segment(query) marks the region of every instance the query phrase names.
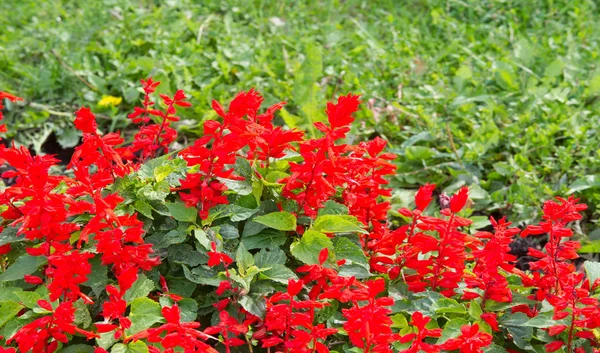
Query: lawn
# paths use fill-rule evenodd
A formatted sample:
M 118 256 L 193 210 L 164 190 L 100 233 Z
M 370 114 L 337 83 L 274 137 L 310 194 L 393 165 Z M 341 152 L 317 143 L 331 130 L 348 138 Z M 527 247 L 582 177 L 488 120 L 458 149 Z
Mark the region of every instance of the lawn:
M 267 105 L 284 98 L 288 103 L 277 119 L 278 124 L 312 129 L 312 122 L 325 119 L 323 102 L 349 92 L 362 95 L 364 101 L 352 139 L 357 140 L 380 136 L 390 141 L 390 150 L 397 154 L 398 173 L 391 181 L 395 189 L 392 201 L 399 207 L 406 205 L 418 186 L 433 181 L 448 193 L 469 184 L 475 212 L 483 226 L 488 214 L 507 215 L 511 220 L 528 224 L 539 218 L 542 201 L 557 195 L 577 194 L 591 207 L 577 230 L 595 240 L 600 198 L 599 130 L 600 72 L 598 68 L 600 11 L 595 1 L 276 1 L 86 1 L 0 1 L 0 89 L 25 97 L 27 106 L 8 106 L 7 120 L 15 139 L 37 151 L 53 152 L 75 146 L 80 136 L 70 123 L 74 111 L 82 105 L 89 106 L 103 119 L 105 131 L 128 129 L 127 115 L 140 100 L 139 79 L 151 76 L 163 83 L 159 88 L 169 93 L 180 87 L 190 94 L 193 107 L 182 113 L 180 144 L 202 133 L 202 121 L 216 116 L 209 105 L 213 98 L 225 103 L 240 90 L 254 87 L 265 95 Z

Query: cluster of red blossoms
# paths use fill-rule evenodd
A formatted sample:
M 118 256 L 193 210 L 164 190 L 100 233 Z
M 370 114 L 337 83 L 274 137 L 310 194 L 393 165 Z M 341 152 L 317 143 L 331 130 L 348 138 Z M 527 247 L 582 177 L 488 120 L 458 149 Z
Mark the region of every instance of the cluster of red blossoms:
M 108 335 L 122 346 L 142 341 L 148 352 L 227 352 L 244 345 L 276 353 L 328 353 L 338 344 L 364 353 L 481 352 L 494 344 L 505 344 L 510 352 L 526 351 L 504 324 L 512 314 L 534 319 L 551 308 L 555 322 L 540 327 L 546 352 L 599 352 L 600 306 L 597 297 L 600 282 L 593 282 L 574 267 L 578 247 L 568 223 L 579 220 L 585 207 L 573 198 L 545 202 L 543 221 L 520 232 L 504 219 L 490 219 L 492 231 L 469 232 L 470 220 L 464 217 L 469 188 L 460 188 L 436 216 L 430 210 L 436 185 L 425 185 L 416 192 L 413 209 L 400 209 L 405 224 L 395 229 L 389 219 L 391 191 L 385 178 L 394 174 L 393 154 L 383 152 L 387 143 L 379 138 L 354 145 L 344 144 L 360 102 L 358 96 L 347 95 L 326 106 L 327 121 L 314 124 L 323 137 L 306 139 L 302 131 L 274 126 L 274 115 L 285 103 L 276 104 L 259 113 L 263 98 L 254 90 L 238 94 L 225 110 L 216 100 L 212 105 L 219 119 L 204 121 L 204 135 L 172 158 L 182 158 L 190 171 L 171 190 L 187 207 L 196 209 L 202 221 L 208 221 L 213 207 L 230 203 L 233 192 L 224 180 L 245 181 L 233 168 L 239 157 L 248 161 L 255 179 L 266 179 L 275 162 L 287 161 L 287 174 L 280 170 L 273 191 L 255 195 L 280 205 L 292 202 L 294 216 L 315 220 L 327 201 L 342 203 L 365 231 L 357 241 L 371 271 L 365 280 L 341 273 L 346 260 L 335 261 L 327 246 L 320 251 L 317 262 L 294 267 L 298 279 L 291 279 L 283 289 L 264 297 L 264 316 L 247 308 L 248 289 L 233 279 L 235 262 L 221 242 L 211 241 L 207 266 L 223 270 L 224 278 L 214 291 L 216 313 L 210 326 L 202 329 L 199 321 L 182 320 L 179 295 L 170 294 L 164 276 L 160 276 L 161 294 L 172 304 L 161 306 L 162 321 L 133 333 L 126 295 L 143 272 L 154 270 L 161 262 L 145 238 L 144 221 L 118 208 L 125 199 L 109 188 L 119 179 L 134 174 L 148 160 L 167 153 L 178 135 L 171 123 L 178 122 L 177 109 L 192 106 L 181 89 L 174 96 L 160 95 L 160 105 L 151 98 L 160 82 L 142 79 L 144 101 L 129 117 L 140 128 L 129 145 L 119 133 L 101 134 L 94 115 L 87 107 L 76 111 L 74 124 L 84 135 L 63 176 L 51 174 L 58 161 L 51 156 L 34 156 L 27 148 L 0 146 L 0 162 L 11 166 L 1 177 L 16 180 L 0 193 L 2 225 L 17 228 L 17 236 L 25 239 L 27 261 L 38 263 L 41 269 L 23 277 L 27 290 L 48 293 L 28 310 L 14 314 L 24 322 L 4 339 L 4 352 L 52 353 L 74 341 L 95 346 L 92 340 Z M 411 306 L 410 298 L 419 298 L 435 291 L 446 300 L 480 314 L 452 332 L 443 334 L 448 317 Z M 537 259 L 528 273 L 518 270 L 508 245 L 516 235 L 549 236 L 544 251 L 531 249 L 529 254 Z M 110 271 L 110 282 L 98 296 L 85 288 L 92 271 L 93 257 Z M 75 315 L 79 304 L 102 307 L 92 325 L 80 327 Z M 500 304 L 511 304 L 516 293 L 528 303 L 498 308 Z M 303 224 L 289 236 L 300 239 L 306 230 Z M 10 243 L 0 247 L 1 257 L 12 252 Z M 15 96 L 0 92 L 0 99 L 20 100 Z M 94 353 L 107 352 L 98 345 Z

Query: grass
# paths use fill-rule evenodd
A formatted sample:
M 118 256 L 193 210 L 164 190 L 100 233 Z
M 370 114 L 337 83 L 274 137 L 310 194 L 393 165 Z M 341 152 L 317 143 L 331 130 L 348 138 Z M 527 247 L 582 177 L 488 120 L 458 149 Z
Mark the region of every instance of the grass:
M 395 202 L 401 206 L 416 187 L 428 181 L 437 183 L 448 193 L 465 184 L 471 185 L 477 213 L 507 215 L 514 221 L 529 222 L 538 217 L 542 201 L 556 195 L 577 194 L 592 207 L 581 230 L 595 238 L 600 199 L 599 128 L 600 71 L 598 67 L 600 11 L 594 1 L 458 1 L 229 1 L 93 1 L 85 2 L 20 0 L 0 3 L 0 75 L 0 88 L 25 96 L 31 107 L 12 107 L 7 120 L 20 127 L 13 137 L 42 151 L 46 139 L 55 137 L 63 147 L 73 146 L 79 137 L 68 123 L 70 113 L 83 104 L 106 117 L 105 130 L 126 129 L 126 115 L 139 100 L 138 79 L 151 75 L 162 82 L 165 92 L 180 88 L 190 93 L 195 107 L 186 113 L 179 128 L 186 139 L 201 134 L 201 120 L 214 116 L 209 106 L 212 99 L 227 101 L 239 90 L 255 87 L 265 95 L 268 104 L 282 99 L 289 102 L 278 123 L 305 126 L 322 118 L 325 101 L 347 92 L 360 93 L 366 101 L 358 117 L 355 140 L 379 135 L 389 140 L 393 151 L 399 155 Z M 124 102 L 115 107 L 98 107 L 103 96 L 122 97 Z

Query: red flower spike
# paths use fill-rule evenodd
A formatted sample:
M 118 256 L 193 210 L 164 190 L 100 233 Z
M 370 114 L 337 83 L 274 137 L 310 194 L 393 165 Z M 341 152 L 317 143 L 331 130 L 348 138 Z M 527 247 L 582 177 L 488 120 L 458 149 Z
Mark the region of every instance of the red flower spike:
M 320 251 L 319 256 L 319 263 L 322 265 L 326 262 L 329 256 L 329 250 L 328 248 L 324 248 Z
M 459 189 L 457 193 L 451 197 L 450 202 L 450 209 L 453 213 L 457 213 L 461 211 L 464 207 L 468 199 L 468 195 L 469 191 L 468 187 L 464 186 L 463 187 Z
M 97 125 L 96 118 L 89 108 L 82 107 L 75 113 L 76 117 L 74 123 L 76 128 L 84 133 L 95 134 L 97 130 Z
M 296 280 L 290 279 L 288 282 L 288 286 L 287 293 L 292 297 L 296 296 L 302 289 L 304 284 L 302 280 Z
M 436 185 L 434 184 L 427 184 L 419 188 L 415 196 L 415 204 L 417 209 L 421 211 L 425 210 L 432 200 L 432 194 L 435 189 Z
M 546 352 L 551 353 L 556 351 L 560 349 L 564 346 L 564 342 L 560 341 L 553 341 L 553 342 L 546 344 L 544 347 L 546 351 Z

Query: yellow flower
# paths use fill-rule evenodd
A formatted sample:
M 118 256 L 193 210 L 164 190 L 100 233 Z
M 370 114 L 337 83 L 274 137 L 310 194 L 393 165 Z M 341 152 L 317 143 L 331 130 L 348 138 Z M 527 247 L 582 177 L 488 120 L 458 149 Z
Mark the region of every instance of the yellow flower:
M 122 102 L 122 98 L 120 97 L 108 96 L 103 96 L 101 100 L 98 103 L 98 105 L 102 107 L 115 106 L 119 105 Z

